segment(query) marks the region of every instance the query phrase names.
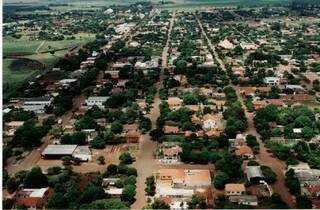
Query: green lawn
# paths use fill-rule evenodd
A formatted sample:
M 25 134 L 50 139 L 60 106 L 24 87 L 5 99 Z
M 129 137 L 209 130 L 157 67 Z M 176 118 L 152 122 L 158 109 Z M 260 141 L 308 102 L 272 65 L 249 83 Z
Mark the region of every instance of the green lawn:
M 30 41 L 28 36 L 23 36 L 19 39 L 17 39 L 10 37 L 6 36 L 4 37 L 3 38 L 3 54 L 4 56 L 17 55 L 22 55 L 33 54 L 41 43 L 42 41 L 37 40 L 33 41 Z

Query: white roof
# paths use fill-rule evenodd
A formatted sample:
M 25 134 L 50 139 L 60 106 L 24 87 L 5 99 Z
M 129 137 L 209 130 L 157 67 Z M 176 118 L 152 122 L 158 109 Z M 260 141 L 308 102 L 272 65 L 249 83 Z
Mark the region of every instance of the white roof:
M 87 101 L 107 101 L 109 97 L 110 96 L 92 96 L 88 97 Z
M 5 108 L 3 111 L 3 113 L 8 113 L 13 109 L 7 108 Z
M 296 133 L 302 133 L 302 129 L 300 128 L 293 128 L 293 132 Z
M 77 145 L 48 145 L 42 153 L 42 155 L 72 155 L 72 154 L 75 150 L 77 147 Z
M 159 194 L 162 196 L 182 196 L 191 197 L 194 193 L 195 192 L 191 189 L 172 188 L 170 187 L 160 187 L 159 190 Z
M 33 189 L 23 189 L 24 192 L 29 192 L 29 194 L 30 192 L 29 197 L 36 198 L 42 198 L 46 192 L 49 188 L 47 187 L 48 188 Z
M 68 83 L 72 83 L 77 81 L 77 79 L 63 79 L 58 82 L 60 83 L 65 83 L 63 84 Z
M 77 146 L 73 153 L 73 155 L 91 155 L 91 150 L 90 152 L 89 146 Z
M 105 190 L 106 193 L 112 195 L 121 195 L 123 191 L 123 188 L 113 188 Z

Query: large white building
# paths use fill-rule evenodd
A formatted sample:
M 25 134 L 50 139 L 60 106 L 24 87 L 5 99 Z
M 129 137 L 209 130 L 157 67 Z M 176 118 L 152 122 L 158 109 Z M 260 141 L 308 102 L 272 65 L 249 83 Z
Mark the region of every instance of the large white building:
M 104 104 L 108 99 L 110 97 L 106 96 L 91 96 L 93 97 L 88 97 L 88 99 L 86 101 L 87 106 L 90 108 L 94 107 L 92 106 L 97 106 L 101 109 L 104 109 Z
M 46 96 L 42 97 L 32 98 L 26 98 L 22 100 L 24 101 L 22 107 L 25 111 L 32 111 L 36 113 L 44 113 L 45 109 L 45 106 L 50 106 L 53 100 L 53 98 Z

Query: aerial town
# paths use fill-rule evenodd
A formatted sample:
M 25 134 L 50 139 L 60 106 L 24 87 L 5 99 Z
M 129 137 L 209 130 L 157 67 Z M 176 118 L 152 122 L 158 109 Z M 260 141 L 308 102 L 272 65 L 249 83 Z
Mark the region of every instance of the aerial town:
M 68 3 L 50 3 L 37 6 L 31 4 L 4 3 L 3 24 L 3 79 L 2 142 L 3 170 L 2 209 L 236 209 L 320 209 L 320 2 L 312 0 L 300 1 L 293 0 L 281 6 L 207 6 L 193 9 L 172 5 L 176 2 L 153 0 L 109 5 L 102 4 L 82 6 L 72 2 Z

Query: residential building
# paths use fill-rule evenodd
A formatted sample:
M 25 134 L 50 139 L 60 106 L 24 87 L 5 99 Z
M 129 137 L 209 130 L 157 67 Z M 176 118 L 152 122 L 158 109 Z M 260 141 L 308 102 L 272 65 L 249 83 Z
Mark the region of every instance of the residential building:
M 45 112 L 45 106 L 50 106 L 54 99 L 48 96 L 42 96 L 44 97 L 28 98 L 23 99 L 23 103 L 22 108 L 26 111 L 32 111 L 39 114 Z
M 245 159 L 250 159 L 254 158 L 254 155 L 252 150 L 249 146 L 245 145 L 240 145 L 242 146 L 237 146 L 235 150 L 235 154 L 238 156 L 240 156 Z
M 207 114 L 203 116 L 202 119 L 202 126 L 204 130 L 209 130 L 215 128 L 217 125 L 217 123 L 214 117 L 214 116 L 211 115 L 211 114 Z
M 246 166 L 245 172 L 246 174 L 247 180 L 252 183 L 256 183 L 259 182 L 259 181 L 264 179 L 264 177 L 261 170 L 260 166 Z
M 239 205 L 258 206 L 258 199 L 256 195 L 241 195 L 239 196 L 230 196 L 229 198 L 230 202 L 235 203 L 237 203 Z
M 108 96 L 90 96 L 92 97 L 88 97 L 88 99 L 86 101 L 87 106 L 90 108 L 94 107 L 92 106 L 97 106 L 101 109 L 105 109 L 104 104 L 109 98 Z
M 24 205 L 31 209 L 41 209 L 44 205 L 44 204 L 53 194 L 53 189 L 48 187 L 47 188 L 33 189 L 26 189 L 28 188 L 18 190 L 17 194 L 16 195 L 16 205 Z
M 230 183 L 225 185 L 225 195 L 228 196 L 240 195 L 244 195 L 246 191 L 245 186 L 244 184 L 238 184 Z

